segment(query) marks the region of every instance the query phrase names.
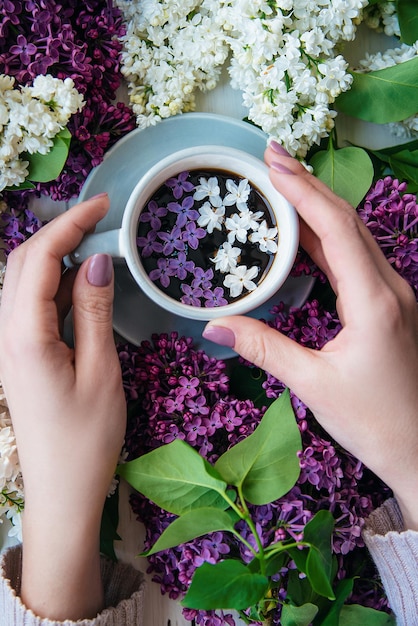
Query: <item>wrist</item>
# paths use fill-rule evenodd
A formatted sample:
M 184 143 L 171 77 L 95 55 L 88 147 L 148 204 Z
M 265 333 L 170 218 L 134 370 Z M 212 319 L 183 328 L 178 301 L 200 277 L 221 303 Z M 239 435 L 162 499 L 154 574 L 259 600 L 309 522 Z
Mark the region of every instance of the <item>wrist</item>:
M 404 527 L 405 530 L 411 530 L 418 531 L 418 505 L 416 499 L 410 498 L 407 496 L 401 495 L 400 493 L 394 492 L 394 497 L 395 497 L 402 515 Z
M 100 521 L 92 518 L 84 519 L 84 514 L 75 516 L 65 518 L 65 512 L 40 516 L 30 506 L 25 511 L 23 517 L 23 551 L 21 595 L 23 603 L 41 617 L 59 620 L 69 619 L 74 620 L 92 618 L 103 609 L 103 591 L 101 579 L 99 542 L 100 536 Z

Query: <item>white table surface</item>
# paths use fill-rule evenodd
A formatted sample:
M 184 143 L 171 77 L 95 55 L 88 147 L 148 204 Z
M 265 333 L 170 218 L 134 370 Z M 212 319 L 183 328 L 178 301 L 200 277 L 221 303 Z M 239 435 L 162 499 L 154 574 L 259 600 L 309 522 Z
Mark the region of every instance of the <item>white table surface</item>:
M 118 532 L 122 540 L 115 543 L 116 553 L 119 559 L 132 565 L 145 573 L 147 566 L 146 559 L 135 556 L 141 552 L 144 533 L 142 526 L 137 522 L 128 502 L 130 486 L 122 482 L 120 489 L 120 523 Z M 151 576 L 145 575 L 149 582 L 146 595 L 144 623 L 147 626 L 190 626 L 190 622 L 183 618 L 180 604 L 161 594 L 159 585 L 151 581 Z M 197 94 L 197 110 L 225 115 L 241 119 L 246 116 L 247 110 L 242 106 L 240 92 L 232 90 L 229 85 L 227 72 L 225 70 L 222 80 L 213 91 Z M 337 124 L 340 147 L 345 140 L 371 148 L 381 148 L 398 142 L 386 129 L 339 115 Z M 364 30 L 354 44 L 350 44 L 346 57 L 353 60 L 363 57 L 365 51 L 373 52 L 387 48 L 387 39 Z M 36 211 L 41 218 L 49 219 L 66 208 L 66 203 L 55 203 L 45 198 L 40 212 Z M 0 528 L 0 546 L 4 540 L 3 548 L 14 543 L 6 539 L 8 525 L 6 521 Z M 237 624 L 244 623 L 237 619 Z

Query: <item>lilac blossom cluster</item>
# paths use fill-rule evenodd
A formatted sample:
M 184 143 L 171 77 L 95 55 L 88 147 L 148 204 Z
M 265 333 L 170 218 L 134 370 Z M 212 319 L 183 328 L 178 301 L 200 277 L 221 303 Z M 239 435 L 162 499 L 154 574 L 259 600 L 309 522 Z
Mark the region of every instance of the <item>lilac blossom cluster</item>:
M 4 73 L 15 78 L 17 83 L 23 85 L 31 83 L 36 76 L 47 73 L 59 79 L 72 78 L 77 90 L 83 94 L 86 103 L 82 111 L 71 118 L 68 128 L 72 135 L 69 157 L 65 166 L 58 179 L 49 183 L 38 183 L 34 193 L 44 193 L 57 200 L 68 200 L 79 193 L 81 186 L 92 167 L 100 163 L 106 150 L 118 139 L 135 127 L 135 121 L 130 109 L 121 103 L 115 104 L 116 91 L 121 83 L 120 65 L 121 39 L 125 31 L 119 10 L 106 0 L 89 0 L 85 2 L 70 0 L 64 3 L 53 0 L 6 0 L 0 6 L 0 64 Z
M 231 390 L 226 362 L 213 358 L 194 348 L 191 340 L 172 335 L 155 335 L 151 342 L 144 342 L 138 347 L 123 343 L 118 347 L 129 410 L 128 426 L 125 445 L 130 459 L 134 458 L 177 438 L 184 439 L 212 463 L 226 450 L 253 432 L 265 412 L 249 400 L 238 399 Z M 299 454 L 301 473 L 298 482 L 286 496 L 270 504 L 250 507 L 251 513 L 264 546 L 281 539 L 301 539 L 306 523 L 321 509 L 330 509 L 335 518 L 333 549 L 338 561 L 338 579 L 352 574 L 352 563 L 361 560 L 360 570 L 369 572 L 369 561 L 363 549 L 361 530 L 364 518 L 387 497 L 387 489 L 363 467 L 361 463 L 343 450 L 320 428 L 308 408 L 292 393 L 292 403 L 303 440 L 303 451 Z M 229 533 L 216 532 L 149 557 L 149 571 L 164 593 L 175 599 L 182 597 L 190 584 L 194 571 L 205 561 L 212 563 L 219 561 L 226 555 L 239 556 L 245 563 L 251 559 L 251 553 Z M 270 325 L 310 348 L 318 349 L 337 334 L 341 327 L 336 314 L 325 310 L 314 299 L 299 309 L 287 310 L 282 302 L 275 307 Z M 175 516 L 164 511 L 138 493 L 131 497 L 132 509 L 146 529 L 145 549 L 150 548 Z M 368 584 L 356 583 L 353 598 L 364 605 L 381 609 L 386 606 L 386 600 L 374 576 L 370 575 Z M 189 610 L 184 610 L 185 617 L 205 626 L 234 625 L 233 616 L 221 612 Z M 284 384 L 268 374 L 264 386 L 267 398 L 275 398 L 284 390 Z M 282 599 L 286 597 L 287 574 L 295 565 L 289 561 L 278 574 L 278 596 Z M 253 546 L 254 540 L 249 529 L 241 521 L 239 532 Z M 279 623 L 280 609 L 274 619 Z
M 254 290 L 262 276 L 260 261 L 248 267 L 244 261 L 244 247 L 253 246 L 265 257 L 264 267 L 268 265 L 269 259 L 278 249 L 277 242 L 278 228 L 267 223 L 265 210 L 252 210 L 254 192 L 247 179 L 234 180 L 228 177 L 221 183 L 217 176 L 203 176 L 185 171 L 165 182 L 163 188 L 172 190 L 169 199 L 160 200 L 161 189 L 156 192 L 141 214 L 137 242 L 141 257 L 152 281 L 158 281 L 164 289 L 169 289 L 172 278 L 179 280 L 179 300 L 186 305 L 211 307 L 222 306 L 246 293 Z M 154 266 L 147 267 L 146 259 L 154 259 Z M 214 236 L 222 232 L 222 238 L 217 242 Z M 201 253 L 202 248 L 209 250 L 207 255 Z M 140 228 L 145 223 L 148 228 Z M 245 258 L 251 259 L 249 253 Z
M 26 206 L 26 198 L 21 194 L 13 192 L 4 193 L 5 199 L 0 201 L 0 250 L 7 256 L 15 248 L 40 229 L 44 223 L 30 210 Z
M 416 296 L 418 292 L 418 207 L 416 194 L 407 193 L 407 183 L 388 176 L 383 179 L 377 181 L 371 189 L 358 209 L 358 213 L 375 238 L 386 257 L 398 272 L 410 285 L 414 289 Z

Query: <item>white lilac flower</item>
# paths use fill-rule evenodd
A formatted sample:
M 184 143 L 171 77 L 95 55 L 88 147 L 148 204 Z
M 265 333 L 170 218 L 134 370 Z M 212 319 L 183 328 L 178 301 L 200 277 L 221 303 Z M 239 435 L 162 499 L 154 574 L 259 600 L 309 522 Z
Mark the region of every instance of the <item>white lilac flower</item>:
M 237 266 L 238 260 L 241 254 L 241 249 L 237 247 L 233 247 L 229 242 L 224 242 L 219 248 L 214 257 L 210 259 L 215 265 L 215 269 L 225 273 L 230 271 Z
M 18 457 L 16 441 L 6 399 L 0 382 L 0 524 L 3 516 L 11 520 L 13 525 L 9 535 L 20 537 L 20 514 L 23 508 L 24 499 L 23 486 L 23 481 Z
M 6 518 L 10 520 L 11 524 L 11 527 L 8 533 L 9 538 L 14 538 L 21 543 L 23 539 L 22 526 L 22 515 L 20 512 L 16 512 L 13 508 L 6 510 Z
M 252 243 L 258 244 L 260 251 L 263 252 L 273 253 L 277 252 L 278 247 L 277 242 L 277 237 L 278 231 L 276 227 L 269 228 L 265 219 L 259 226 L 258 230 L 250 234 L 249 239 Z
M 253 280 L 258 275 L 259 268 L 255 266 L 248 268 L 244 265 L 231 268 L 229 275 L 227 274 L 223 282 L 224 286 L 230 290 L 230 297 L 233 298 L 239 297 L 244 289 L 248 291 L 252 291 L 257 288 Z
M 338 94 L 350 87 L 351 78 L 337 53 L 341 42 L 353 39 L 367 0 L 281 0 L 273 3 L 265 0 L 189 0 L 179 4 L 178 0 L 115 0 L 124 15 L 127 27 L 122 58 L 122 71 L 126 78 L 131 102 L 139 127 L 145 127 L 180 111 L 192 111 L 195 107 L 194 90 L 214 88 L 218 80 L 223 62 L 230 56 L 229 72 L 232 87 L 242 91 L 244 105 L 248 110 L 248 118 L 287 148 L 290 153 L 303 158 L 311 146 L 327 136 L 333 127 L 335 114 L 327 110 Z
M 348 64 L 342 56 L 338 55 L 336 58 L 327 60 L 326 62 L 318 64 L 318 72 L 322 77 L 318 76 L 317 90 L 328 93 L 329 102 L 333 102 L 338 95 L 343 91 L 346 91 L 351 86 L 352 80 L 351 75 L 347 73 Z
M 225 211 L 225 207 L 222 205 L 218 207 L 214 207 L 210 202 L 205 202 L 199 209 L 200 216 L 197 221 L 198 225 L 206 229 L 209 234 L 213 233 L 213 229 L 221 230 L 224 221 Z
M 46 154 L 53 147 L 53 140 L 57 133 L 65 127 L 71 115 L 81 109 L 83 105 L 83 97 L 75 88 L 72 79 L 61 80 L 48 75 L 36 77 L 32 86 L 15 87 L 14 80 L 0 74 L 0 191 L 9 186 L 18 186 L 24 181 L 28 174 L 28 162 L 21 160 L 21 153 L 33 153 Z
M 123 13 L 127 28 L 122 56 L 122 72 L 127 80 L 130 99 L 139 127 L 145 127 L 165 117 L 194 109 L 195 103 L 194 92 L 196 88 L 204 90 L 214 88 L 220 76 L 222 66 L 229 54 L 224 34 L 218 27 L 213 17 L 213 0 L 186 0 L 180 3 L 175 0 L 152 0 L 127 2 L 123 0 L 117 0 L 116 3 Z
M 396 10 L 396 4 L 394 0 L 388 0 L 385 2 L 374 3 L 371 5 L 366 7 L 365 10 L 364 20 L 368 27 L 379 32 L 383 31 L 387 36 L 391 37 L 393 36 L 400 37 L 401 35 L 398 17 Z
M 220 189 L 218 179 L 215 177 L 211 177 L 208 179 L 201 177 L 199 179 L 199 185 L 196 185 L 196 189 L 194 193 L 193 197 L 197 202 L 207 197 L 212 206 L 216 207 L 220 207 L 223 203 L 220 194 Z
M 248 179 L 241 179 L 238 185 L 231 179 L 227 179 L 225 185 L 229 193 L 224 197 L 223 202 L 225 206 L 233 206 L 235 203 L 239 211 L 243 211 L 247 209 L 247 203 L 251 190 Z
M 259 223 L 260 219 L 264 216 L 264 211 L 258 211 L 254 212 L 247 208 L 239 213 L 240 216 L 244 223 L 248 224 L 249 229 L 253 230 L 257 230 L 260 224 Z
M 229 243 L 232 244 L 236 240 L 241 243 L 245 243 L 248 238 L 248 232 L 250 228 L 250 222 L 246 217 L 242 217 L 238 214 L 234 213 L 230 217 L 226 218 L 225 223 L 225 227 L 228 232 L 227 238 Z

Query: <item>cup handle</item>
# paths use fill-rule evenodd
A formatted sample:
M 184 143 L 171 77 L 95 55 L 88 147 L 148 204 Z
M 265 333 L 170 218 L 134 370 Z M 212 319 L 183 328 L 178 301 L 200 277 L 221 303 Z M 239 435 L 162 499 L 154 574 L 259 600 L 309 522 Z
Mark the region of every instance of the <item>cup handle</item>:
M 66 267 L 73 267 L 79 265 L 89 257 L 97 253 L 105 253 L 109 254 L 116 259 L 120 259 L 125 257 L 122 242 L 122 228 L 113 230 L 96 233 L 85 236 L 78 247 L 68 255 L 64 257 L 63 262 Z

